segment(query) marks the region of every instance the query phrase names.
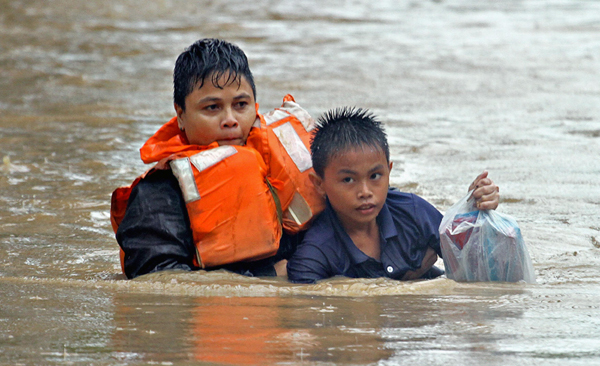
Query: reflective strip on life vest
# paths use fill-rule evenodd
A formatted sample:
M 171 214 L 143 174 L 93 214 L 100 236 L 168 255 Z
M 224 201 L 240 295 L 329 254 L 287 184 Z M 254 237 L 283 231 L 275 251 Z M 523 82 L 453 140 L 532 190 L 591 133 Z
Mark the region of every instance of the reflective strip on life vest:
M 310 115 L 295 102 L 292 96 L 288 94 L 284 98 L 282 106 L 261 116 L 261 123 L 254 133 L 250 134 L 247 145 L 254 148 L 260 152 L 269 170 L 269 179 L 280 184 L 275 185 L 284 211 L 283 216 L 283 225 L 287 232 L 296 233 L 307 228 L 313 218 L 325 208 L 325 200 L 323 196 L 319 195 L 309 178 L 309 174 L 313 173 L 310 152 L 310 131 L 315 128 L 315 122 Z
M 237 153 L 237 150 L 232 146 L 222 146 L 207 150 L 202 151 L 192 156 L 173 160 L 170 163 L 171 168 L 178 181 L 184 197 L 186 204 L 192 202 L 201 198 L 194 176 L 191 164 L 200 172 L 208 168 Z
M 200 172 L 211 166 L 212 166 L 237 153 L 236 147 L 232 146 L 226 145 L 203 151 L 190 157 L 191 162 Z
M 302 141 L 300 137 L 289 122 L 274 128 L 273 131 L 301 173 L 313 167 L 312 166 L 311 155 L 307 148 Z
M 289 114 L 284 111 L 280 109 L 276 109 L 272 111 L 271 111 L 264 115 L 264 118 L 267 126 L 271 125 L 271 124 L 276 122 L 289 116 Z
M 314 120 L 307 111 L 303 109 L 300 105 L 295 102 L 292 96 L 288 94 L 284 97 L 284 101 L 281 107 L 267 113 L 264 116 L 267 126 L 289 116 L 290 114 L 297 118 L 302 124 L 307 132 L 312 131 L 316 125 Z
M 193 171 L 190 162 L 189 158 L 185 157 L 171 161 L 170 164 L 173 173 L 177 179 L 184 198 L 186 204 L 197 200 L 201 198 L 195 181 Z

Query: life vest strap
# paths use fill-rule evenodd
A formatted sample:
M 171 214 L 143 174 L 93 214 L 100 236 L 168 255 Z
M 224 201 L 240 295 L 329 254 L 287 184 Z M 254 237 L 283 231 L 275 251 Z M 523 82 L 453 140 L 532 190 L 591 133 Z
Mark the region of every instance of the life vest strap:
M 283 213 L 281 203 L 278 195 L 275 189 L 271 183 L 268 179 L 264 179 L 272 195 L 274 202 L 276 206 L 278 220 L 280 224 L 280 226 L 283 222 Z

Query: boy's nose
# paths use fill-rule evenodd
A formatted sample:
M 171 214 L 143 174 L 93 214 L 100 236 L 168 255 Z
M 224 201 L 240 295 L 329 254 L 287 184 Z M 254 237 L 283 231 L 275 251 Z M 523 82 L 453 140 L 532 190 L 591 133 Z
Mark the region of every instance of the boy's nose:
M 221 123 L 222 128 L 234 128 L 239 126 L 238 122 L 231 110 L 227 111 Z
M 359 189 L 358 196 L 360 199 L 369 198 L 372 196 L 372 191 L 367 183 L 366 182 L 361 184 Z

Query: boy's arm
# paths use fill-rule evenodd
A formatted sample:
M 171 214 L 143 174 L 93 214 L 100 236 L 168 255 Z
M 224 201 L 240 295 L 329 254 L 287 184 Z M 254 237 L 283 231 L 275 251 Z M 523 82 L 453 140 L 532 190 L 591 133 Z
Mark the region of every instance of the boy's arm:
M 438 258 L 437 254 L 433 248 L 428 247 L 425 255 L 422 261 L 421 266 L 419 269 L 412 271 L 410 270 L 406 272 L 402 278 L 402 280 L 412 280 L 420 278 L 433 267 L 436 262 Z
M 408 270 L 400 280 L 412 280 L 420 278 L 428 278 L 432 269 L 438 258 L 438 254 L 441 258 L 441 250 L 439 234 L 439 227 L 443 216 L 440 211 L 431 204 L 419 196 L 413 195 L 414 209 L 413 215 L 418 218 L 419 233 L 422 247 L 426 248 L 420 267 L 414 270 Z M 433 277 L 437 277 L 444 272 L 436 268 L 435 271 L 440 273 Z M 422 276 L 427 275 L 426 277 Z
M 296 283 L 315 283 L 319 280 L 331 277 L 333 276 L 329 272 L 329 263 L 327 258 L 323 252 L 317 247 L 309 243 L 303 242 L 298 247 L 296 251 L 288 261 L 287 266 L 287 273 L 289 281 Z
M 132 190 L 125 216 L 117 232 L 117 240 L 125 253 L 124 266 L 127 278 L 132 278 L 145 274 L 170 269 L 191 270 L 196 268 L 193 264 L 195 249 L 186 209 L 177 181 L 170 171 L 156 171 L 145 178 Z

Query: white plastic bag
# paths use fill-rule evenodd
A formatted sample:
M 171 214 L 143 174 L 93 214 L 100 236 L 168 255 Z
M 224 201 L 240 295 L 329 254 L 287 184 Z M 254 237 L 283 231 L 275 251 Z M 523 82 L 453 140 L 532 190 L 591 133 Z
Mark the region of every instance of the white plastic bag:
M 535 275 L 532 263 L 517 223 L 512 217 L 498 213 L 493 210 L 480 211 L 475 208 L 471 192 L 446 211 L 439 228 L 442 254 L 447 277 L 457 281 L 502 281 L 511 282 L 524 281 L 530 283 L 535 283 Z

